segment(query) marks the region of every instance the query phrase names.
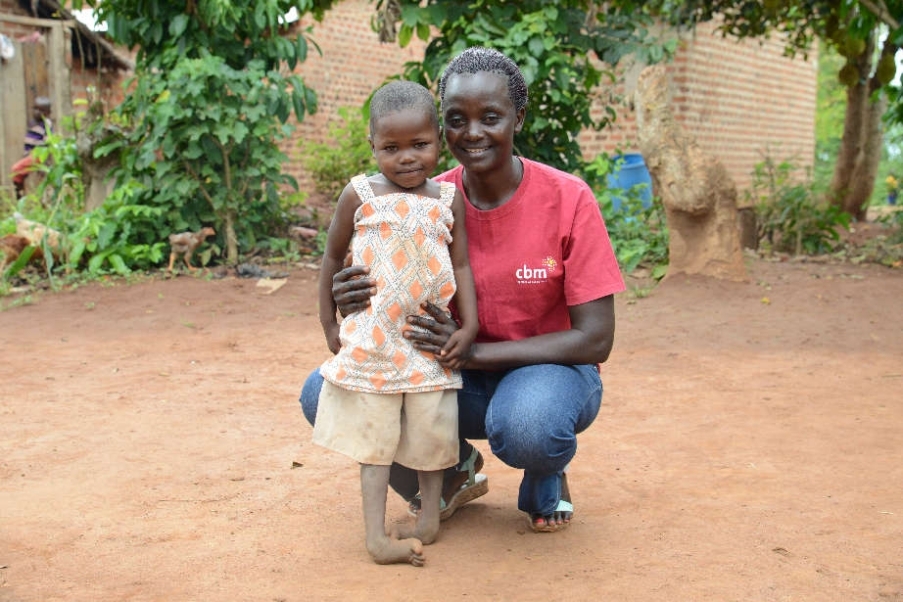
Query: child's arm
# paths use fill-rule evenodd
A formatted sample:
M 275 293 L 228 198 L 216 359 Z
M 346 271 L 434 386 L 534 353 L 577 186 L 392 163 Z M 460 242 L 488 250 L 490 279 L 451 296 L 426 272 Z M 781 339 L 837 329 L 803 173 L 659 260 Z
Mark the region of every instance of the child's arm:
M 318 284 L 319 298 L 319 318 L 331 352 L 338 353 L 341 346 L 339 335 L 339 322 L 336 315 L 337 307 L 333 297 L 333 277 L 344 267 L 344 263 L 354 231 L 354 214 L 362 203 L 352 185 L 348 184 L 340 195 L 328 232 Z
M 461 326 L 448 340 L 441 353 L 443 365 L 453 369 L 461 368 L 469 353 L 470 347 L 477 334 L 479 326 L 475 285 L 469 261 L 465 223 L 465 211 L 464 202 L 461 193 L 457 190 L 452 205 L 454 220 L 452 231 L 453 240 L 449 249 L 457 287 L 454 300 Z

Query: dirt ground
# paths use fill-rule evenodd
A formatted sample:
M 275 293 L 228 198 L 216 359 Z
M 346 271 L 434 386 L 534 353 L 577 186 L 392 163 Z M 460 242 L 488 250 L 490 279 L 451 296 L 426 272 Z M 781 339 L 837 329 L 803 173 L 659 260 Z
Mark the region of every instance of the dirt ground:
M 532 534 L 515 506 L 519 474 L 485 452 L 491 491 L 444 523 L 439 541 L 426 549 L 427 567 L 373 565 L 364 550 L 357 467 L 346 458 L 315 448 L 296 399 L 304 379 L 328 354 L 316 317 L 315 268 L 298 265 L 275 292 L 250 279 L 184 276 L 128 284 L 88 285 L 0 312 L 0 381 L 0 602 L 103 601 L 607 600 L 628 601 L 901 601 L 903 591 L 903 269 L 844 263 L 775 262 L 749 258 L 749 282 L 731 283 L 695 278 L 670 279 L 648 294 L 620 294 L 615 350 L 603 370 L 605 392 L 602 411 L 592 428 L 581 435 L 570 481 L 577 511 L 571 529 L 555 534 Z M 390 521 L 407 520 L 403 504 L 390 495 Z

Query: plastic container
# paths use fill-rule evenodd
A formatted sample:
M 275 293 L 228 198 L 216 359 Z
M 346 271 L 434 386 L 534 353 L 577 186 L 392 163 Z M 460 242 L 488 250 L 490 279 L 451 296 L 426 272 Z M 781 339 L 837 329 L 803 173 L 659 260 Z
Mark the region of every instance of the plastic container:
M 610 188 L 617 190 L 627 191 L 636 186 L 645 184 L 642 189 L 636 191 L 640 198 L 644 208 L 649 208 L 652 203 L 652 180 L 641 153 L 629 153 L 614 158 L 617 164 L 620 164 L 620 170 L 616 173 L 608 176 L 608 183 Z M 614 211 L 621 211 L 622 197 L 613 193 L 612 200 L 612 207 Z

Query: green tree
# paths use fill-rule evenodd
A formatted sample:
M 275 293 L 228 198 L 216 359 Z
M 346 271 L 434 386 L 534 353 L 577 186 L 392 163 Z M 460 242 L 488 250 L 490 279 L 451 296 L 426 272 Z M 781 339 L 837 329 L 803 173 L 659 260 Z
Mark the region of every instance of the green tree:
M 816 157 L 814 169 L 814 179 L 818 184 L 830 181 L 840 145 L 845 114 L 846 96 L 846 87 L 840 83 L 837 75 L 846 60 L 828 45 L 821 42 L 819 46 L 818 84 L 816 118 Z
M 593 121 L 589 110 L 598 85 L 626 54 L 645 62 L 654 63 L 668 55 L 674 46 L 650 36 L 651 24 L 662 21 L 681 30 L 692 30 L 700 23 L 718 20 L 721 33 L 739 38 L 763 38 L 777 32 L 787 37 L 787 54 L 807 53 L 818 38 L 844 58 L 836 73 L 846 93 L 844 124 L 830 186 L 831 203 L 858 219 L 864 218 L 881 155 L 882 121 L 889 95 L 892 105 L 891 116 L 903 123 L 903 106 L 899 88 L 889 85 L 897 71 L 893 58 L 903 41 L 900 18 L 903 13 L 903 0 L 652 0 L 648 2 L 621 0 L 605 3 L 574 0 L 552 3 L 528 0 L 516 4 L 499 0 L 378 0 L 375 24 L 386 39 L 395 39 L 403 46 L 415 35 L 429 43 L 423 62 L 407 64 L 405 76 L 433 85 L 447 59 L 469 45 L 492 45 L 512 57 L 523 68 L 531 89 L 530 119 L 517 141 L 519 151 L 568 170 L 579 169 L 581 160 L 575 137 L 583 128 L 604 128 L 615 114 Z M 599 58 L 606 66 L 591 61 L 589 57 Z
M 423 61 L 406 63 L 404 75 L 435 89 L 443 68 L 453 56 L 470 46 L 490 46 L 504 52 L 521 67 L 529 87 L 528 121 L 514 142 L 518 152 L 570 172 L 582 171 L 584 163 L 576 136 L 586 128 L 602 129 L 616 118 L 614 110 L 606 105 L 607 115 L 595 120 L 590 111 L 601 82 L 615 78 L 612 70 L 625 56 L 633 55 L 648 63 L 658 62 L 675 49 L 676 42 L 661 43 L 649 32 L 653 22 L 639 2 L 599 3 L 581 0 L 568 0 L 552 3 L 539 0 L 512 2 L 480 0 L 378 0 L 375 23 L 384 41 L 395 39 L 405 47 L 415 35 L 428 43 Z
M 240 244 L 253 245 L 257 237 L 267 233 L 279 211 L 278 188 L 288 184 L 297 188 L 297 182 L 280 170 L 285 159 L 278 142 L 290 134 L 293 126 L 288 120 L 293 112 L 298 121 L 317 110 L 316 94 L 293 69 L 307 58 L 309 29 L 289 37 L 284 17 L 293 7 L 302 15 L 310 13 L 319 20 L 334 0 L 101 0 L 73 0 L 74 8 L 90 5 L 107 25 L 112 40 L 137 50 L 135 76 L 125 100 L 117 110 L 131 126 L 122 137 L 100 148 L 100 153 L 121 151 L 124 173 L 144 184 L 144 202 L 162 208 L 174 231 L 213 223 L 224 234 L 227 262 L 234 265 L 238 260 Z
M 648 8 L 677 27 L 694 27 L 697 23 L 721 19 L 719 28 L 724 34 L 740 38 L 760 38 L 778 32 L 786 36 L 787 54 L 807 53 L 817 38 L 845 58 L 836 75 L 844 86 L 846 99 L 843 131 L 833 171 L 829 194 L 832 204 L 858 219 L 864 219 L 869 198 L 874 188 L 882 147 L 882 119 L 891 100 L 891 115 L 903 122 L 903 108 L 898 87 L 891 86 L 896 74 L 895 55 L 903 42 L 900 19 L 903 14 L 903 0 L 660 0 L 650 2 Z

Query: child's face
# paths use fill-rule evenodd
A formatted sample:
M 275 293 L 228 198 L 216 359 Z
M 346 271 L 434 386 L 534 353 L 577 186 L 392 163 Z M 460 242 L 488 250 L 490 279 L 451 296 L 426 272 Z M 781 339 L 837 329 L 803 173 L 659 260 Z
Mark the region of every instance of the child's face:
M 438 164 L 440 149 L 440 138 L 437 125 L 426 111 L 414 109 L 405 109 L 384 115 L 375 123 L 370 135 L 370 144 L 380 172 L 389 180 L 402 188 L 411 189 L 419 186 L 432 175 Z
M 51 110 L 50 106 L 39 104 L 35 104 L 33 107 L 33 116 L 34 120 L 39 121 L 45 118 L 50 118 Z

